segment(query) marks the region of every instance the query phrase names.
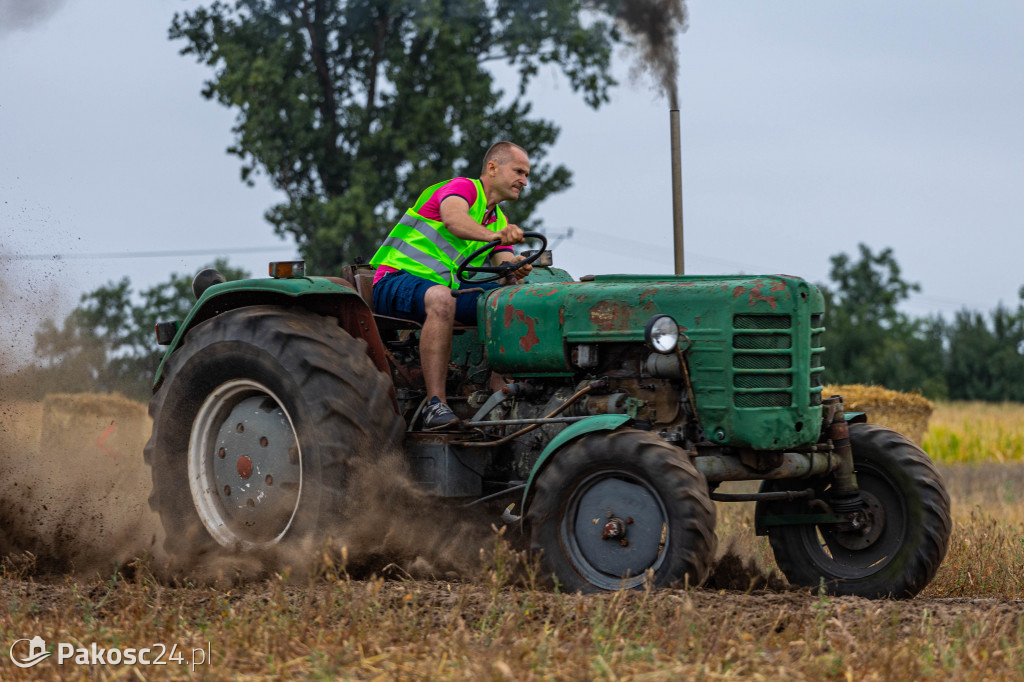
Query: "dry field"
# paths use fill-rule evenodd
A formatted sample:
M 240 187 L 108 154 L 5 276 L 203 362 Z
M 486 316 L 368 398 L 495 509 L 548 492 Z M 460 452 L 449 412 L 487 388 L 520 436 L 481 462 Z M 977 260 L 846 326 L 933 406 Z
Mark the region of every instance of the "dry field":
M 307 571 L 268 572 L 252 565 L 171 579 L 162 573 L 157 525 L 146 509 L 146 472 L 130 439 L 145 419 L 126 408 L 113 423 L 75 421 L 73 437 L 41 443 L 40 426 L 45 411 L 38 405 L 0 404 L 0 480 L 4 480 L 0 540 L 0 677 L 4 679 L 143 679 L 674 680 L 678 679 L 903 680 L 917 679 L 1024 680 L 1024 461 L 1012 444 L 1024 437 L 1024 406 L 937 405 L 924 446 L 934 448 L 953 501 L 954 533 L 945 563 L 926 592 L 909 602 L 830 597 L 787 587 L 776 571 L 766 542 L 752 534 L 751 504 L 719 505 L 720 559 L 709 587 L 580 597 L 537 588 L 536 569 L 499 534 L 459 532 L 464 527 L 434 507 L 380 526 L 381 545 L 371 548 L 372 561 L 326 549 Z M 8 655 L 13 642 L 40 635 L 54 654 L 27 671 L 14 667 Z M 443 546 L 422 530 L 425 521 L 450 534 Z M 51 405 L 48 419 L 58 424 L 74 402 Z M 61 643 L 73 650 L 70 659 L 58 663 Z M 416 528 L 413 539 L 396 540 L 403 528 Z M 379 503 L 393 508 L 395 489 Z M 27 654 L 29 642 L 20 642 L 16 653 Z

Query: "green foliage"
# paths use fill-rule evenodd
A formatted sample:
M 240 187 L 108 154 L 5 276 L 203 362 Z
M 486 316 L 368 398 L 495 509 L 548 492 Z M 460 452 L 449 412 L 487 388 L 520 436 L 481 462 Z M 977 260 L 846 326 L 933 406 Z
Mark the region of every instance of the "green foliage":
M 906 322 L 906 317 L 897 310 L 898 304 L 907 299 L 911 292 L 920 292 L 920 284 L 908 283 L 901 278 L 901 270 L 890 247 L 875 255 L 867 245 L 862 243 L 858 245 L 861 258 L 854 263 L 846 253 L 832 255 L 830 277 L 836 285 L 836 302 L 843 307 L 843 315 L 854 325 L 871 325 L 883 328 L 889 328 Z
M 860 383 L 881 385 L 894 390 L 919 391 L 930 398 L 987 401 L 1024 400 L 1024 304 L 1012 310 L 1001 305 L 988 315 L 966 310 L 958 312 L 951 323 L 937 316 L 913 319 L 898 311 L 898 305 L 920 287 L 902 280 L 900 269 L 891 248 L 875 254 L 865 244 L 859 244 L 860 257 L 856 262 L 844 253 L 832 257 L 831 287 L 824 286 L 827 308 L 826 365 L 827 381 L 839 384 Z
M 912 320 L 898 309 L 898 305 L 920 288 L 918 284 L 906 282 L 891 249 L 885 249 L 875 255 L 866 244 L 859 244 L 860 258 L 855 262 L 846 253 L 832 256 L 830 276 L 834 287 L 823 287 L 826 299 L 826 381 L 839 384 L 858 383 L 883 385 L 894 390 L 921 390 L 932 396 L 943 395 L 946 387 L 941 380 L 942 344 L 936 337 L 936 320 Z
M 980 313 L 963 310 L 957 314 L 947 333 L 949 347 L 946 373 L 952 397 L 966 400 L 1011 401 L 1024 401 L 1024 357 L 1020 354 L 1024 344 L 1024 307 L 1019 303 L 1015 311 L 1001 305 L 991 312 L 988 322 Z
M 195 300 L 191 290 L 192 275 L 174 273 L 168 281 L 145 290 L 135 297 L 127 277 L 82 295 L 80 303 L 59 325 L 53 320 L 46 320 L 35 333 L 35 353 L 42 363 L 41 367 L 26 370 L 32 377 L 31 384 L 40 395 L 50 392 L 118 392 L 137 399 L 148 400 L 155 370 L 163 351 L 156 343 L 153 331 L 156 322 L 184 319 Z M 243 270 L 230 267 L 225 260 L 219 259 L 208 266 L 218 270 L 230 281 L 250 276 Z
M 524 94 L 542 65 L 558 68 L 592 108 L 608 101 L 614 81 L 609 72 L 612 49 L 622 38 L 612 19 L 619 3 L 611 0 L 241 0 L 231 3 L 219 1 L 175 16 L 169 38 L 186 42 L 182 51 L 215 70 L 202 95 L 237 111 L 234 145 L 227 150 L 242 159 L 242 180 L 251 181 L 253 173 L 263 172 L 288 198 L 265 214 L 278 235 L 293 235 L 312 272 L 336 274 L 344 262 L 372 255 L 400 212 L 427 186 L 447 177 L 476 175 L 485 150 L 495 141 L 509 139 L 527 148 L 533 162 L 530 190 L 514 205 L 511 219 L 527 229 L 540 227 L 531 217 L 535 206 L 547 196 L 570 187 L 570 171 L 544 162 L 547 149 L 554 143 L 560 130 L 550 121 L 529 118 L 531 107 Z M 502 61 L 518 74 L 518 91 L 510 96 L 496 87 L 488 63 Z

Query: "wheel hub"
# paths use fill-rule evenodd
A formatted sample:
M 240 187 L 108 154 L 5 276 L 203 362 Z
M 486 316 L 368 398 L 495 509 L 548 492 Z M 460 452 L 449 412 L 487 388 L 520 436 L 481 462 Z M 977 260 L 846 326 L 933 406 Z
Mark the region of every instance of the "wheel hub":
M 861 510 L 849 514 L 850 523 L 841 525 L 833 535 L 834 540 L 842 547 L 849 550 L 859 550 L 867 548 L 877 541 L 885 528 L 885 517 L 884 508 L 876 497 L 869 492 L 861 489 L 860 494 L 863 504 Z
M 232 547 L 240 545 L 244 548 L 273 543 L 288 530 L 298 503 L 302 474 L 296 438 L 288 415 L 269 390 L 253 381 L 237 380 L 221 386 L 207 398 L 196 417 L 189 452 L 189 470 L 192 492 L 198 513 L 208 531 L 222 545 Z
M 616 518 L 611 518 L 604 526 L 602 534 L 602 539 L 608 540 L 621 539 L 625 540 L 626 530 L 625 523 L 623 520 Z
M 580 484 L 570 497 L 570 510 L 571 526 L 564 527 L 571 553 L 576 557 L 576 562 L 584 571 L 588 580 L 609 589 L 617 589 L 625 581 L 629 586 L 642 579 L 646 571 L 657 566 L 663 557 L 666 514 L 657 496 L 647 483 L 624 472 L 596 474 Z
M 247 456 L 243 455 L 238 459 L 237 468 L 238 475 L 243 479 L 248 479 L 252 474 L 253 469 L 252 460 Z

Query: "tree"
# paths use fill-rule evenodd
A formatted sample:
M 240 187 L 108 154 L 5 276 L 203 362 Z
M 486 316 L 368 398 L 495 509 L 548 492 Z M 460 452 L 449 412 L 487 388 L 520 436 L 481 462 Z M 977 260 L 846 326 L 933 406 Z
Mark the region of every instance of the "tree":
M 491 143 L 507 138 L 527 148 L 533 162 L 530 190 L 514 205 L 511 219 L 527 229 L 541 226 L 530 217 L 539 201 L 570 186 L 571 172 L 543 161 L 560 130 L 550 121 L 528 118 L 532 107 L 525 98 L 527 86 L 543 65 L 558 67 L 592 108 L 608 101 L 608 91 L 615 83 L 609 72 L 612 49 L 623 40 L 613 18 L 620 0 L 242 0 L 218 2 L 174 16 L 169 38 L 187 41 L 182 52 L 215 69 L 202 94 L 236 110 L 235 144 L 227 150 L 242 159 L 242 179 L 251 182 L 253 173 L 262 172 L 288 199 L 265 214 L 278 235 L 293 235 L 312 272 L 337 273 L 343 262 L 371 256 L 402 210 L 427 186 L 447 177 L 476 174 L 484 153 Z M 488 63 L 504 62 L 519 75 L 517 92 L 510 97 L 497 87 Z
M 950 397 L 957 399 L 995 401 L 1024 401 L 1024 357 L 1021 353 L 1024 348 L 1024 305 L 1018 304 L 1016 311 L 1000 305 L 990 313 L 988 323 L 981 313 L 961 310 L 947 329 L 949 352 L 945 375 L 950 388 Z
M 899 310 L 898 305 L 921 286 L 905 281 L 892 251 L 889 247 L 876 254 L 865 244 L 859 244 L 860 258 L 855 261 L 845 253 L 832 256 L 830 276 L 834 287 L 822 287 L 826 296 L 826 379 L 834 383 L 859 383 L 878 384 L 897 390 L 919 390 L 934 397 L 944 397 L 946 389 L 943 373 L 943 348 L 941 319 L 913 320 Z
M 43 365 L 33 371 L 39 391 L 85 392 L 89 391 L 118 392 L 137 399 L 148 399 L 155 370 L 164 351 L 156 344 L 153 331 L 157 321 L 184 320 L 195 299 L 191 291 L 192 276 L 175 273 L 165 282 L 142 291 L 137 299 L 133 295 L 130 280 L 126 277 L 82 295 L 79 306 L 69 313 L 59 326 L 52 320 L 46 320 L 36 332 L 35 353 Z M 220 259 L 208 266 L 218 270 L 229 280 L 249 277 L 246 271 L 228 266 L 225 260 Z

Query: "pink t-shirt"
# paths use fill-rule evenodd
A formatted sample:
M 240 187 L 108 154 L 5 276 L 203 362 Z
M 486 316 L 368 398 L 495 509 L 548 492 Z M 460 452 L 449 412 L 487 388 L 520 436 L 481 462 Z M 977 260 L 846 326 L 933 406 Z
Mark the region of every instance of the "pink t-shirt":
M 451 196 L 459 196 L 466 200 L 471 207 L 476 200 L 477 196 L 476 186 L 471 179 L 463 177 L 459 177 L 451 180 L 444 185 L 437 191 L 432 196 L 421 208 L 419 212 L 426 219 L 441 221 L 440 207 L 443 200 Z M 386 275 L 397 270 L 391 266 L 382 265 L 377 268 L 373 283 L 375 284 Z M 482 224 L 487 225 L 497 221 L 497 214 L 495 210 L 491 210 L 487 214 Z M 493 250 L 511 250 L 512 246 L 503 246 L 499 245 Z

